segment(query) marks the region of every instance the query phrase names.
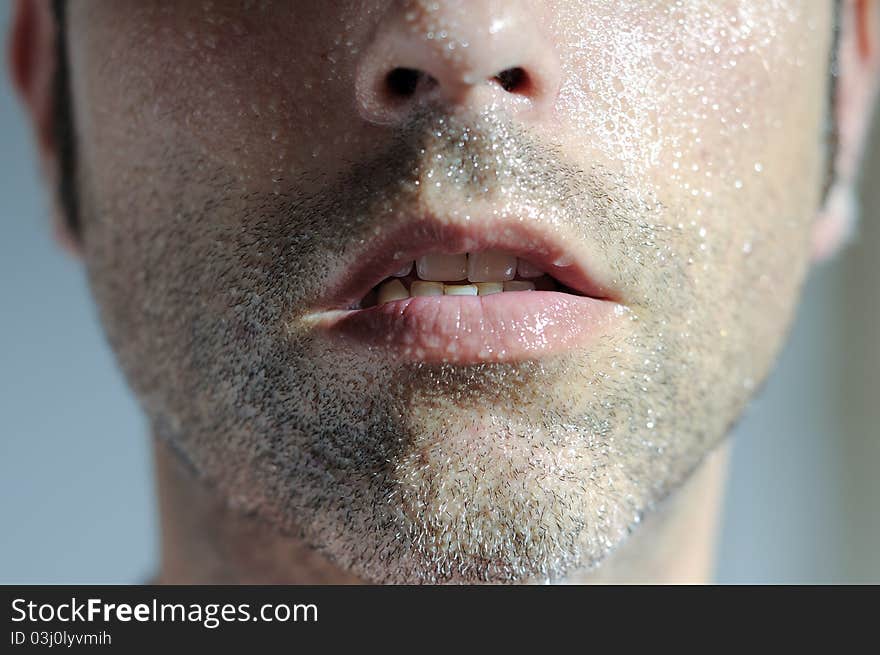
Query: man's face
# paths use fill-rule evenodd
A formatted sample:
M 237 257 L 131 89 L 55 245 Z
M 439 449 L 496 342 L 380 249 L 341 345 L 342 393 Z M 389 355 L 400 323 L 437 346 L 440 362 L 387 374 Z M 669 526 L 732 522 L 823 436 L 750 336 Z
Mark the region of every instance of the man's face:
M 595 564 L 628 535 L 646 511 L 677 487 L 725 435 L 764 378 L 783 337 L 809 260 L 810 229 L 822 191 L 831 3 L 762 0 L 449 2 L 327 1 L 154 2 L 95 0 L 69 4 L 70 63 L 85 260 L 110 341 L 157 434 L 229 502 L 305 539 L 343 567 L 371 581 L 553 580 Z M 433 255 L 500 251 L 487 277 L 501 282 L 503 263 L 515 255 L 532 264 L 537 290 L 477 296 L 417 297 L 380 304 L 389 294 L 369 290 L 411 260 L 428 253 L 427 265 L 401 279 L 409 294 L 420 277 L 468 285 Z M 518 66 L 526 75 L 502 85 L 493 75 Z

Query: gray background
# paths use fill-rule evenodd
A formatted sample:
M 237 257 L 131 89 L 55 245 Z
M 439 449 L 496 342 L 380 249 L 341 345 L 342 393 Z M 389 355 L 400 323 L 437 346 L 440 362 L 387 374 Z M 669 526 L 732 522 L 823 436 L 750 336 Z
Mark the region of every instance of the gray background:
M 0 583 L 122 583 L 146 580 L 156 563 L 158 544 L 148 441 L 144 424 L 104 341 L 80 266 L 54 247 L 49 227 L 47 206 L 25 120 L 4 79 L 0 90 L 0 382 Z M 880 370 L 880 293 L 877 286 L 880 270 L 875 254 L 880 250 L 880 194 L 874 181 L 880 168 L 877 129 L 865 172 L 865 205 L 860 238 L 840 258 L 813 271 L 791 338 L 769 383 L 736 430 L 716 575 L 718 582 L 880 582 L 880 477 L 876 473 L 880 460 L 880 400 L 877 393 Z M 0 0 L 0 34 L 6 34 L 9 4 Z

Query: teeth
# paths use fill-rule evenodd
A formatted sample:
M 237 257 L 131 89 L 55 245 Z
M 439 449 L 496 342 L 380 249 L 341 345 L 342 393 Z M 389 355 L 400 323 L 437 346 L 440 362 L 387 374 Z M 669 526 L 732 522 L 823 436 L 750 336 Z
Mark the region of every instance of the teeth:
M 402 267 L 376 288 L 376 304 L 380 305 L 389 302 L 408 298 L 449 295 L 468 296 L 484 296 L 504 292 L 558 289 L 556 282 L 528 261 L 499 250 L 488 250 L 471 253 L 451 254 L 432 253 L 423 256 L 414 261 L 403 262 L 400 258 L 404 253 L 395 254 Z M 418 276 L 409 285 L 409 291 L 401 278 L 412 275 L 414 265 Z M 560 257 L 555 265 L 568 265 L 570 261 Z
M 414 297 L 423 296 L 440 296 L 444 295 L 444 285 L 438 282 L 424 281 L 413 281 L 410 288 L 410 295 Z
M 449 255 L 445 254 L 431 254 L 420 257 L 416 262 L 417 274 L 422 280 L 437 281 L 449 281 L 464 280 L 467 276 L 467 254 L 461 254 Z
M 503 283 L 503 289 L 505 292 L 514 291 L 530 291 L 535 290 L 535 283 L 527 281 L 513 280 L 515 281 L 507 281 Z
M 444 295 L 455 295 L 474 296 L 478 295 L 478 288 L 474 285 L 443 285 Z
M 485 282 L 483 283 L 479 283 L 475 285 L 478 290 L 478 295 L 483 296 L 502 292 L 504 284 L 501 282 Z
M 471 253 L 467 254 L 467 277 L 470 282 L 504 281 L 511 280 L 515 277 L 517 265 L 517 258 L 502 251 L 490 251 Z
M 396 300 L 408 298 L 409 294 L 406 288 L 400 280 L 396 279 L 392 279 L 380 285 L 378 291 L 377 304 L 379 305 Z
M 567 267 L 572 265 L 573 261 L 572 256 L 565 254 L 559 257 L 553 262 L 554 266 L 563 267 Z
M 517 259 L 517 270 L 520 277 L 525 278 L 536 278 L 543 275 L 542 271 L 531 264 L 527 261 L 522 259 Z

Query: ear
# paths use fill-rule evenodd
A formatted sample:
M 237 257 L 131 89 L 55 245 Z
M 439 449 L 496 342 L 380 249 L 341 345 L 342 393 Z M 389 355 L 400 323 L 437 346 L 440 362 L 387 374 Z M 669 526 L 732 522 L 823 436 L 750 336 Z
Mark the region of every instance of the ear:
M 33 130 L 43 175 L 51 189 L 57 189 L 59 180 L 59 163 L 57 143 L 54 132 L 54 82 L 58 41 L 58 30 L 49 0 L 16 0 L 12 9 L 11 28 L 9 38 L 9 71 L 12 83 L 24 106 Z M 79 255 L 78 239 L 71 232 L 57 193 L 53 193 L 52 212 L 53 229 L 56 239 L 66 251 Z
M 850 237 L 856 226 L 858 214 L 857 186 L 859 167 L 871 120 L 872 111 L 880 74 L 880 32 L 878 3 L 873 0 L 843 0 L 841 6 L 837 88 L 833 119 L 838 139 L 837 150 L 833 164 L 833 181 L 814 225 L 813 240 L 813 260 L 823 260 L 834 254 Z

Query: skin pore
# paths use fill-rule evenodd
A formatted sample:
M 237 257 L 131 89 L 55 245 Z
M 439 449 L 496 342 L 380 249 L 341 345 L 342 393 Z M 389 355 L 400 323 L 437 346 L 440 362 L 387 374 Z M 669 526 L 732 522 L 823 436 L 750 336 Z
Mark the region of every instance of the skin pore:
M 107 336 L 154 432 L 164 536 L 161 582 L 411 582 L 696 581 L 706 578 L 724 466 L 724 438 L 768 373 L 788 327 L 814 248 L 814 227 L 827 165 L 824 142 L 833 18 L 831 2 L 690 0 L 628 3 L 574 0 L 506 2 L 341 1 L 180 3 L 91 0 L 68 4 L 66 35 L 77 152 L 78 242 Z M 618 305 L 590 344 L 542 359 L 474 364 L 416 362 L 330 337 L 308 320 L 330 282 L 351 264 L 366 244 L 422 214 L 454 227 L 491 218 L 537 225 L 590 264 Z M 428 71 L 435 81 L 405 100 L 382 93 L 384 77 L 395 65 Z M 511 92 L 492 76 L 515 65 L 525 70 L 528 81 Z M 541 338 L 539 326 L 522 338 Z

